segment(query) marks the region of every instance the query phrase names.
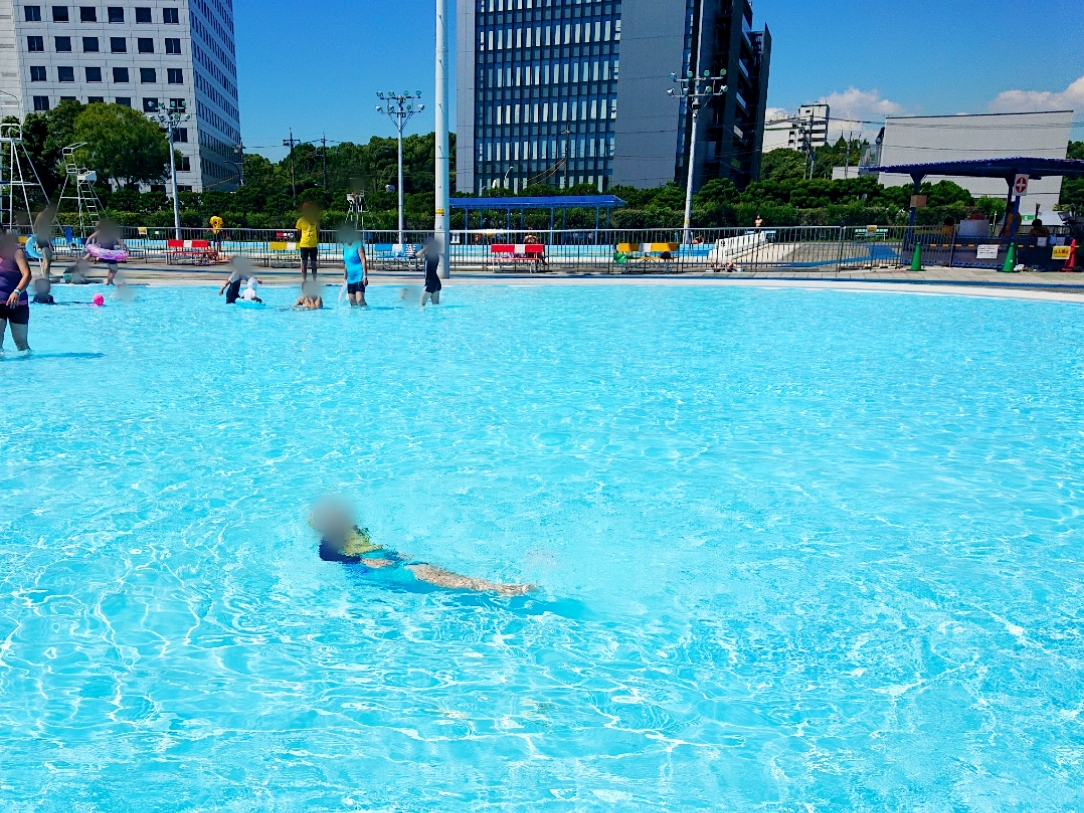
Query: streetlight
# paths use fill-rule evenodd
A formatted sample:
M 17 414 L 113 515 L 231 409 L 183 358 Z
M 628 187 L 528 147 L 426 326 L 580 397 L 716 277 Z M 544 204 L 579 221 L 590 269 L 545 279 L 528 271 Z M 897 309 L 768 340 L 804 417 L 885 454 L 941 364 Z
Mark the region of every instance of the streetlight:
M 434 228 L 439 237 L 439 247 L 441 254 L 441 273 L 444 279 L 450 278 L 450 158 L 449 149 L 450 141 L 449 50 L 448 46 L 450 26 L 446 0 L 436 0 L 435 84 L 436 96 L 436 107 L 434 119 L 435 141 L 435 199 Z
M 243 143 L 234 144 L 233 151 L 237 158 L 237 161 L 228 161 L 237 168 L 238 174 L 239 186 L 244 186 L 244 155 L 243 153 L 244 147 Z
M 416 91 L 413 95 L 408 92 L 398 94 L 393 91 L 386 93 L 378 92 L 377 96 L 384 104 L 376 108 L 378 113 L 387 114 L 396 127 L 398 136 L 398 239 L 399 245 L 404 245 L 404 179 L 403 134 L 407 122 L 415 115 L 424 111 L 424 105 L 419 104 L 415 107 L 413 103 L 421 97 L 421 91 Z
M 692 112 L 692 121 L 684 220 L 685 244 L 692 244 L 691 215 L 698 125 L 700 109 L 705 103 L 710 103 L 712 99 L 727 92 L 727 86 L 720 84 L 725 80 L 726 70 L 721 71 L 719 75 L 713 77 L 710 71 L 705 70 L 702 76 L 697 76 L 690 70 L 685 77 L 679 78 L 675 73 L 671 73 L 671 79 L 680 87 L 667 90 L 669 96 L 685 98 Z
M 509 165 L 504 175 L 502 187 L 503 186 L 504 189 L 508 189 L 508 178 L 511 173 L 516 169 L 515 165 Z
M 159 110 L 154 117 L 167 132 L 168 138 L 175 227 L 175 240 L 182 240 L 180 222 L 176 163 L 174 146 L 175 140 L 175 131 L 180 123 L 189 121 L 191 117 L 185 110 L 185 100 L 172 100 L 169 106 L 159 103 Z

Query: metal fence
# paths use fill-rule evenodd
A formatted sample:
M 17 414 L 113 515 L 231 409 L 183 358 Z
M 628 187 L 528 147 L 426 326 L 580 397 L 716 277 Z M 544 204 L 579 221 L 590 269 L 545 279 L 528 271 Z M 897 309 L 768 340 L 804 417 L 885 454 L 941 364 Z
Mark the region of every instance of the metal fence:
M 696 229 L 690 244 L 681 229 L 615 230 L 452 231 L 451 273 L 556 273 L 655 274 L 792 272 L 810 274 L 889 270 L 910 267 L 917 247 L 924 265 L 1001 267 L 997 259 L 990 259 L 995 245 L 1002 263 L 1008 251 L 1008 240 L 963 239 L 938 227 L 812 227 Z M 300 250 L 292 230 L 225 229 L 216 234 L 204 229 L 183 229 L 178 241 L 172 228 L 125 228 L 121 232 L 134 262 L 213 267 L 242 256 L 258 267 L 272 269 L 300 268 Z M 402 244 L 396 231 L 366 231 L 364 242 L 371 270 L 378 273 L 412 273 L 421 271 L 420 249 L 433 232 L 405 231 Z M 319 261 L 327 271 L 342 268 L 343 235 L 333 231 L 320 232 Z M 1035 238 L 1021 237 L 1016 239 L 1019 261 L 1051 264 L 1049 248 L 1041 252 Z M 82 241 L 68 230 L 53 243 L 60 257 L 82 257 Z M 1072 236 L 1054 234 L 1048 243 L 1068 242 Z

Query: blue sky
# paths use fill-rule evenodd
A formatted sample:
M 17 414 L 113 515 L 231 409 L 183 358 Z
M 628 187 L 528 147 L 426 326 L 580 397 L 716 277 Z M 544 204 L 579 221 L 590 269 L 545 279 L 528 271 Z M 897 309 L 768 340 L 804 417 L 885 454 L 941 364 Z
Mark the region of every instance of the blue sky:
M 793 110 L 804 102 L 829 99 L 837 116 L 874 120 L 889 114 L 943 114 L 1030 109 L 1077 109 L 1075 137 L 1084 139 L 1084 17 L 1081 0 L 1016 0 L 753 0 L 757 27 L 767 23 L 774 39 L 769 106 Z M 375 112 L 377 90 L 422 90 L 428 110 L 412 122 L 412 132 L 432 131 L 434 0 L 312 0 L 301 4 L 279 0 L 235 0 L 242 132 L 248 148 L 277 159 L 286 152 L 281 144 L 291 126 L 297 138 L 366 141 L 373 135 L 392 135 L 391 124 Z

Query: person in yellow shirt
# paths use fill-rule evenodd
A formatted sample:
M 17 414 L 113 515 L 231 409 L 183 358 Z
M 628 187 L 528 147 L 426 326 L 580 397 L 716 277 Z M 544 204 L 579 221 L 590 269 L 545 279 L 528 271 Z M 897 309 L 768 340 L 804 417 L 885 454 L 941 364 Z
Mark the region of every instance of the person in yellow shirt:
M 300 250 L 303 282 L 307 279 L 307 270 L 311 267 L 313 278 L 317 278 L 318 266 L 319 224 L 321 213 L 319 207 L 309 202 L 302 204 L 301 215 L 296 224 L 296 229 L 298 233 L 298 245 Z

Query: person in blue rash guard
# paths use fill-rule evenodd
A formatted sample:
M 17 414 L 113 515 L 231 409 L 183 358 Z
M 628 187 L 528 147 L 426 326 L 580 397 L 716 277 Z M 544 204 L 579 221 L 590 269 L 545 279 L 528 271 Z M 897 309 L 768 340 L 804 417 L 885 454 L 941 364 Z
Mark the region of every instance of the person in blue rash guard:
M 315 506 L 309 523 L 321 536 L 319 555 L 322 560 L 360 568 L 364 572 L 377 571 L 391 583 L 422 582 L 443 589 L 494 593 L 504 596 L 523 595 L 535 589 L 533 585 L 501 584 L 481 579 L 462 576 L 424 562 L 415 562 L 398 553 L 372 541 L 367 531 L 357 525 L 349 508 L 338 501 L 325 500 Z

